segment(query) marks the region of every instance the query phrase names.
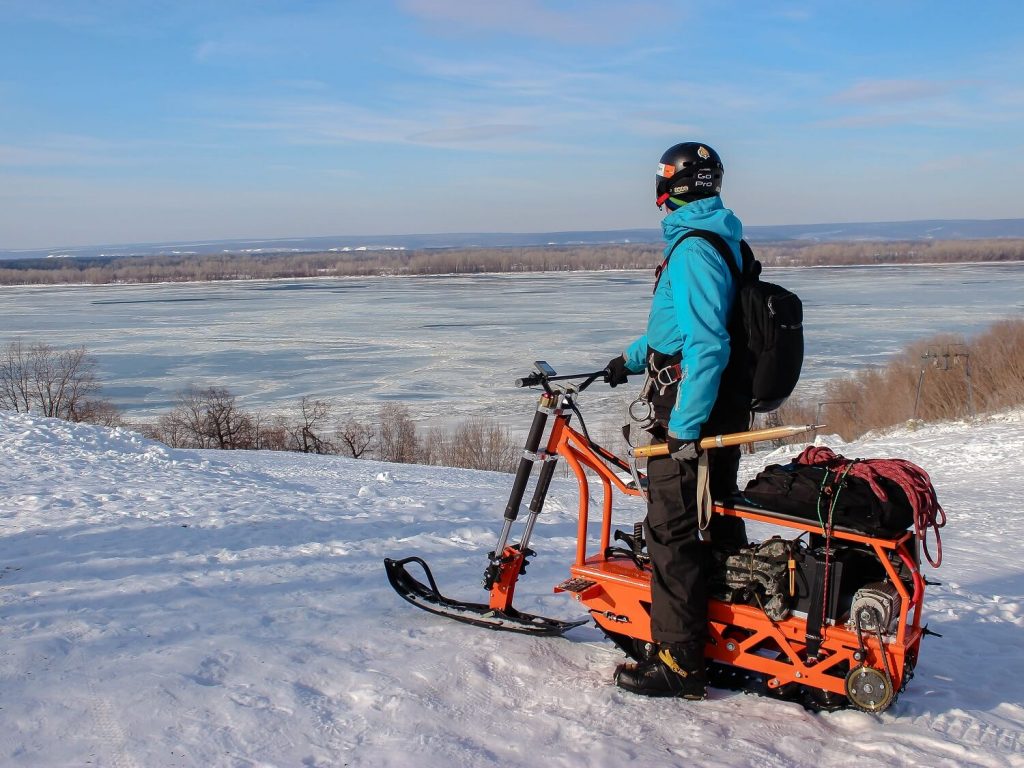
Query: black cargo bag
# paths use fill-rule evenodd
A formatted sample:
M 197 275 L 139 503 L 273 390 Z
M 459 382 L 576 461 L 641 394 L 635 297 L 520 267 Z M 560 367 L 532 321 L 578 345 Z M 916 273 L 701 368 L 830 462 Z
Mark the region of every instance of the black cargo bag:
M 913 524 L 913 510 L 902 488 L 888 478 L 880 477 L 876 479 L 889 498 L 884 501 L 879 498 L 866 480 L 821 466 L 794 463 L 769 465 L 750 482 L 742 493 L 743 498 L 754 506 L 815 522 L 824 521 L 827 525 L 831 509 L 833 527 L 849 529 L 868 535 L 890 538 L 903 532 Z

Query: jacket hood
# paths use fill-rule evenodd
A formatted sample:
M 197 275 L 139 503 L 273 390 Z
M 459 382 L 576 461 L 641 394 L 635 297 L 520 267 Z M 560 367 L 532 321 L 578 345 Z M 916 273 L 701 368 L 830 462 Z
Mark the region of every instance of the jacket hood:
M 736 241 L 742 239 L 743 227 L 739 218 L 730 209 L 725 208 L 720 195 L 691 202 L 665 217 L 662 222 L 664 236 L 669 245 L 688 230 L 699 229 L 716 233 L 729 240 Z

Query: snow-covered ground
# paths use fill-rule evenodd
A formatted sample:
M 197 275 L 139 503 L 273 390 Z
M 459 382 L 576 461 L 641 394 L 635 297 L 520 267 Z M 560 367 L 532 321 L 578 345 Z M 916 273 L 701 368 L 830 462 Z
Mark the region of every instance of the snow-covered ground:
M 926 637 L 916 676 L 894 706 L 880 716 L 851 711 L 814 715 L 793 704 L 715 689 L 706 702 L 641 699 L 615 689 L 610 675 L 623 656 L 591 626 L 573 630 L 565 639 L 540 639 L 474 628 L 421 612 L 399 599 L 385 582 L 383 557 L 423 554 L 448 595 L 483 600 L 480 577 L 507 498 L 510 475 L 284 454 L 171 450 L 128 433 L 0 412 L 0 764 L 6 766 L 624 766 L 1024 766 L 1024 490 L 1024 410 L 977 422 L 933 425 L 831 447 L 850 457 L 905 457 L 929 470 L 950 520 L 943 532 L 944 563 L 925 599 L 926 619 L 943 638 Z M 579 606 L 550 590 L 565 575 L 574 545 L 574 484 L 560 478 L 534 540 L 538 554 L 516 595 L 522 609 L 568 618 L 578 616 Z M 744 458 L 744 478 L 770 460 L 765 453 Z M 633 502 L 621 510 L 624 523 L 643 514 Z

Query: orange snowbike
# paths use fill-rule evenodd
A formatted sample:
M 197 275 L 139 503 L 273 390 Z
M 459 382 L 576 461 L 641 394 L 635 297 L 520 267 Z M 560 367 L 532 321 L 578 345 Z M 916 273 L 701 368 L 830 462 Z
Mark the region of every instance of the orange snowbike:
M 710 684 L 792 699 L 811 709 L 833 709 L 851 705 L 871 713 L 887 709 L 912 676 L 925 628 L 920 624 L 926 583 L 920 573 L 918 540 L 913 530 L 877 537 L 752 506 L 739 497 L 714 501 L 712 512 L 770 525 L 782 533 L 737 552 L 715 552 L 706 650 Z M 389 581 L 402 598 L 427 611 L 488 628 L 540 635 L 559 635 L 588 620 L 564 621 L 520 612 L 512 606 L 516 583 L 533 551 L 528 547 L 559 458 L 566 462 L 579 483 L 578 542 L 569 578 L 553 588 L 585 605 L 598 627 L 629 656 L 640 661 L 655 651 L 650 632 L 650 573 L 639 523 L 630 534 L 610 529 L 614 494 L 643 495 L 646 478 L 637 467 L 637 459 L 664 449 L 663 445 L 631 449 L 628 462 L 596 444 L 588 435 L 576 401 L 580 393 L 604 375 L 604 371 L 559 377 L 545 362 L 536 363 L 537 372 L 517 381 L 517 386 L 543 387 L 504 515 L 504 524 L 483 576 L 488 603 L 463 602 L 442 595 L 426 563 L 418 557 L 384 561 Z M 586 470 L 594 474 L 602 486 L 600 541 L 588 541 L 587 530 L 592 507 Z M 780 438 L 780 431 L 771 429 L 704 439 L 702 448 Z M 519 543 L 509 540 L 535 463 L 541 466 Z M 425 584 L 407 571 L 411 563 L 423 568 Z M 813 427 L 783 427 L 785 434 L 799 433 Z M 544 448 L 539 448 L 549 420 L 553 422 Z M 574 414 L 580 422 L 579 432 L 569 425 Z

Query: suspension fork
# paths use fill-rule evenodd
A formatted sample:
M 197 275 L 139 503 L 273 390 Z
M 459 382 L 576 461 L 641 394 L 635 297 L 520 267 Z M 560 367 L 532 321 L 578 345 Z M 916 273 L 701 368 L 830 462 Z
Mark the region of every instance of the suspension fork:
M 491 591 L 490 607 L 501 610 L 510 610 L 516 580 L 525 569 L 526 557 L 532 553 L 528 548 L 535 524 L 544 504 L 556 466 L 557 455 L 554 451 L 560 426 L 568 422 L 568 416 L 563 415 L 560 401 L 564 393 L 556 391 L 542 394 L 527 439 L 504 514 L 504 523 L 495 548 L 489 555 L 489 563 L 484 575 L 484 586 Z M 543 463 L 528 509 L 528 515 L 522 537 L 518 544 L 510 545 L 509 541 L 512 525 L 516 521 L 534 464 L 537 460 Z M 549 440 L 548 451 L 538 451 L 549 416 L 555 416 L 556 425 Z

